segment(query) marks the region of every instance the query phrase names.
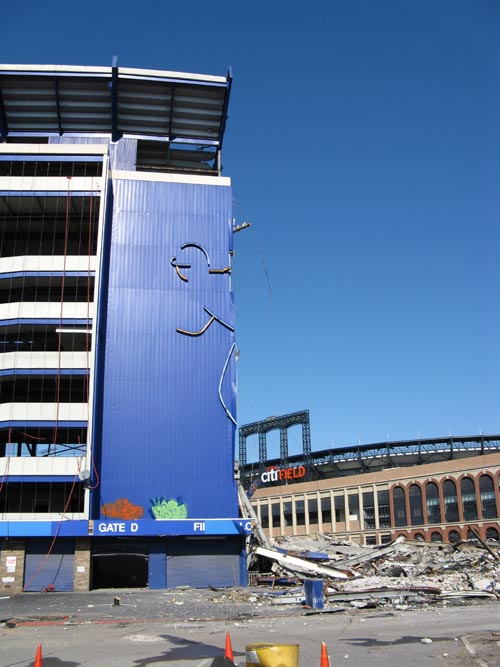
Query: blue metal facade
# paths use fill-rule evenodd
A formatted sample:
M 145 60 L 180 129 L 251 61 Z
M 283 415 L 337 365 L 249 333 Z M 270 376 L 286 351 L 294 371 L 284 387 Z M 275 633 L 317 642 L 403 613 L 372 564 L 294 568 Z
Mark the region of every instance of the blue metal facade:
M 100 464 L 100 484 L 97 488 L 100 518 L 106 518 L 116 502 L 126 499 L 137 515 L 130 518 L 153 519 L 153 506 L 170 502 L 170 507 L 186 515 L 167 518 L 209 518 L 238 516 L 237 492 L 234 480 L 235 388 L 234 339 L 234 306 L 228 272 L 219 272 L 229 267 L 232 236 L 232 194 L 229 186 L 117 179 L 113 181 L 112 214 L 107 217 L 110 224 L 108 270 L 100 293 L 98 345 L 103 346 L 97 380 L 101 386 L 96 396 L 102 396 L 102 403 L 95 406 L 95 455 Z
M 18 566 L 3 588 L 18 592 L 55 584 L 59 590 L 117 585 L 164 587 L 177 579 L 195 586 L 246 584 L 245 539 L 252 529 L 251 521 L 240 519 L 234 470 L 236 403 L 234 308 L 230 274 L 232 247 L 232 195 L 229 179 L 221 178 L 221 150 L 232 78 L 165 72 L 119 69 L 115 61 L 111 69 L 94 69 L 0 66 L 0 143 L 0 177 L 0 276 L 3 280 L 3 352 L 16 351 L 15 363 L 3 355 L 0 371 L 0 410 L 0 529 L 1 567 L 13 562 L 25 550 L 26 577 Z M 57 562 L 64 562 L 64 576 L 57 575 Z M 41 94 L 47 103 L 39 109 Z

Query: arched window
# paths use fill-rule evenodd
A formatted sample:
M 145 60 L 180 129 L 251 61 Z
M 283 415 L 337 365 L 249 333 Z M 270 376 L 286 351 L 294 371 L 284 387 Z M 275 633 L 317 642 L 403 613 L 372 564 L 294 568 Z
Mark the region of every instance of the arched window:
M 489 527 L 486 531 L 486 539 L 489 540 L 494 540 L 498 541 L 499 539 L 499 534 L 497 529 L 493 527 Z
M 414 539 L 416 541 L 425 541 L 424 535 L 422 533 L 418 532 L 416 534 L 415 532 Z
M 429 524 L 442 523 L 440 500 L 439 495 L 439 490 L 437 484 L 430 482 L 425 487 L 426 502 Z
M 406 504 L 405 499 L 405 493 L 404 489 L 400 487 L 396 487 L 393 492 L 393 498 L 395 518 L 395 527 L 406 526 L 407 524 Z
M 438 531 L 433 531 L 431 534 L 431 542 L 442 542 L 443 540 L 442 534 Z
M 447 522 L 458 521 L 458 505 L 456 487 L 455 482 L 451 480 L 446 480 L 443 485 L 443 495 L 445 514 L 445 521 Z
M 467 540 L 473 540 L 477 541 L 477 537 L 475 533 L 470 529 L 468 529 L 467 534 Z
M 451 543 L 455 543 L 460 541 L 460 536 L 459 532 L 455 530 L 451 530 L 448 535 L 449 542 Z
M 473 480 L 465 476 L 461 481 L 462 506 L 464 521 L 476 520 L 478 517 L 476 497 L 476 494 Z
M 423 524 L 422 497 L 421 487 L 416 484 L 411 484 L 409 491 L 410 512 L 411 520 L 411 525 L 419 525 Z
M 479 482 L 480 497 L 482 510 L 482 515 L 483 519 L 493 518 L 497 518 L 497 510 L 493 479 L 488 475 L 481 475 Z

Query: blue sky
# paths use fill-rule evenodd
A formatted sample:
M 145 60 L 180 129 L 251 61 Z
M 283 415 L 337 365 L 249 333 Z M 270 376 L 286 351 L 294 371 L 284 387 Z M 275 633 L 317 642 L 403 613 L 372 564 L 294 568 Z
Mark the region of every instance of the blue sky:
M 253 227 L 235 236 L 234 281 L 237 308 L 239 424 L 306 409 L 310 411 L 313 449 L 389 440 L 500 432 L 500 4 L 492 0 L 335 0 L 303 3 L 226 1 L 170 3 L 163 1 L 73 3 L 26 1 L 21 12 L 12 2 L 3 7 L 0 62 L 109 65 L 115 53 L 121 66 L 223 74 L 232 66 L 234 83 L 223 155 L 224 173 L 233 179 L 236 222 L 250 221 Z M 296 433 L 292 449 L 300 444 Z

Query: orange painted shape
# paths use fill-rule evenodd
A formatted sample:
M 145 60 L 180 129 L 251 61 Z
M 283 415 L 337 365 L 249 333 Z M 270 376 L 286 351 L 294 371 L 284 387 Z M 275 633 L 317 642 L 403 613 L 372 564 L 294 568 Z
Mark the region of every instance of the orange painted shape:
M 136 520 L 141 518 L 144 514 L 144 510 L 142 506 L 132 504 L 131 502 L 124 498 L 120 498 L 113 503 L 108 503 L 102 506 L 102 514 L 107 518 L 127 520 Z

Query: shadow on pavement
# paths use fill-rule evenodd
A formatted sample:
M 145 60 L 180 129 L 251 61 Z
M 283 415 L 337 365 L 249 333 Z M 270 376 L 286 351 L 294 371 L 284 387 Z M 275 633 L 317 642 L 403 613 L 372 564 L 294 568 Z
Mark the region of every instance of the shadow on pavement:
M 384 641 L 371 638 L 361 638 L 340 640 L 346 643 L 358 646 L 369 647 L 385 646 L 406 644 L 421 643 L 422 637 L 420 636 L 403 636 L 397 639 Z M 432 643 L 443 641 L 448 641 L 453 640 L 453 637 L 432 637 Z
M 138 667 L 146 667 L 153 664 L 167 661 L 211 658 L 215 658 L 224 655 L 224 648 L 203 643 L 204 642 L 197 642 L 174 636 L 173 635 L 159 635 L 168 642 L 172 646 L 156 656 L 143 658 L 137 660 L 132 663 Z

